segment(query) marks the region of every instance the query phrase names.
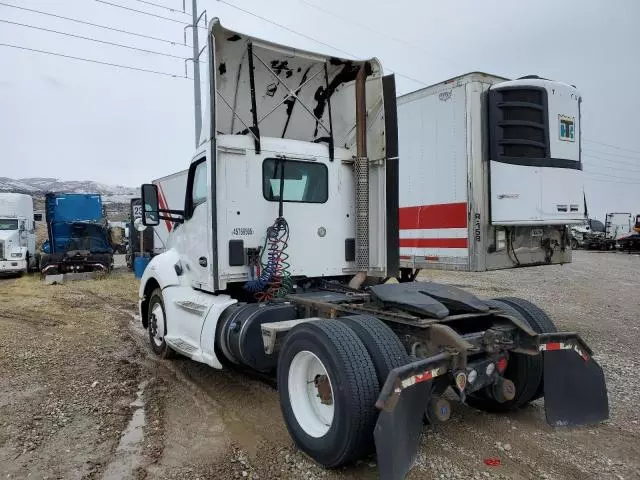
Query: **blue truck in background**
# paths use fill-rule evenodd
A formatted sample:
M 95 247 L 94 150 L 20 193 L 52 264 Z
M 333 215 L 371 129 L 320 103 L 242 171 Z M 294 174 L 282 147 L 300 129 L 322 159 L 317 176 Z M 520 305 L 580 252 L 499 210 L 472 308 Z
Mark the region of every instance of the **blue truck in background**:
M 105 215 L 100 194 L 58 193 L 47 193 L 45 199 L 45 216 L 47 225 L 48 239 L 43 246 L 43 253 L 40 260 L 40 269 L 43 274 L 96 271 L 110 272 L 113 262 L 113 248 L 111 241 L 108 223 Z

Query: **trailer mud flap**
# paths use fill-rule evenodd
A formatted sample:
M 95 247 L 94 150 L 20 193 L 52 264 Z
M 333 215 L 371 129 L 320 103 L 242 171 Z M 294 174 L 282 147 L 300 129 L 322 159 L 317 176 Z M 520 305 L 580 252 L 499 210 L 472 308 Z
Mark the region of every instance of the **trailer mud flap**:
M 570 426 L 596 423 L 608 419 L 609 411 L 607 391 L 603 371 L 599 364 L 589 355 L 585 353 L 579 354 L 573 349 L 544 350 L 544 390 L 546 419 L 550 426 Z
M 447 372 L 450 355 L 445 352 L 432 357 L 419 360 L 392 370 L 385 381 L 376 405 L 380 412 L 374 433 L 378 467 L 381 480 L 403 480 L 414 464 L 418 449 L 425 411 L 431 397 L 432 379 Z

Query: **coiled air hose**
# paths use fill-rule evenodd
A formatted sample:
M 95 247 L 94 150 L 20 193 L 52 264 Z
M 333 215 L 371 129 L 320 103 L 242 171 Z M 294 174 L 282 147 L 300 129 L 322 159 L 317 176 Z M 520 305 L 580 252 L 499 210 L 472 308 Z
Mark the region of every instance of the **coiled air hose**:
M 274 170 L 274 178 L 280 164 L 280 178 L 279 215 L 271 226 L 267 228 L 265 240 L 260 257 L 261 272 L 258 278 L 247 282 L 244 287 L 248 291 L 253 292 L 256 299 L 261 302 L 284 296 L 291 291 L 292 282 L 289 270 L 290 265 L 287 261 L 289 257 L 285 250 L 288 246 L 289 234 L 289 226 L 283 215 L 284 167 L 284 161 L 280 160 L 276 164 Z M 267 254 L 266 263 L 264 259 L 265 251 Z

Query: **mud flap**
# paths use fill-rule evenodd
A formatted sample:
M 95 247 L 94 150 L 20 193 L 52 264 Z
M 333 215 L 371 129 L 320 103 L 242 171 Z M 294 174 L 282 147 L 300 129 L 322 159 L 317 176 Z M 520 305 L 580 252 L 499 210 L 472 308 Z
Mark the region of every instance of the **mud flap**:
M 425 382 L 416 385 L 404 391 L 394 409 L 390 411 L 382 410 L 379 415 L 374 434 L 377 456 L 378 469 L 381 480 L 401 480 L 405 478 L 415 461 L 420 441 L 420 436 L 423 426 L 423 416 L 431 394 L 431 382 Z
M 451 356 L 445 352 L 437 355 L 396 368 L 390 372 L 382 388 L 376 406 L 380 411 L 374 432 L 378 467 L 381 480 L 403 480 L 414 464 L 418 449 L 425 411 L 431 398 L 432 379 L 447 372 Z
M 607 391 L 603 371 L 599 364 L 591 357 L 586 355 L 582 356 L 572 349 L 570 350 L 543 351 L 544 365 L 544 388 L 545 410 L 547 422 L 552 426 L 565 426 L 591 424 L 608 419 L 609 411 Z

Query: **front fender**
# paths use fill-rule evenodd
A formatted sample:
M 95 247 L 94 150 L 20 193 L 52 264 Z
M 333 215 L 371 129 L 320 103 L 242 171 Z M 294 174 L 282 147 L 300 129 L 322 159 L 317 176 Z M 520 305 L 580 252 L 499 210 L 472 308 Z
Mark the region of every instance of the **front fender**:
M 145 286 L 150 279 L 155 279 L 161 289 L 172 286 L 181 284 L 181 275 L 178 275 L 178 271 L 182 271 L 179 254 L 174 250 L 168 250 L 165 252 L 156 256 L 151 259 L 141 278 L 140 289 L 140 297 L 144 296 Z M 176 265 L 179 266 L 177 270 Z
M 149 296 L 154 289 L 159 288 L 163 290 L 167 287 L 181 285 L 184 278 L 182 274 L 183 270 L 178 252 L 173 249 L 170 249 L 159 255 L 152 258 L 142 275 L 139 288 L 139 310 L 143 325 L 146 329 L 146 308 L 149 300 Z

